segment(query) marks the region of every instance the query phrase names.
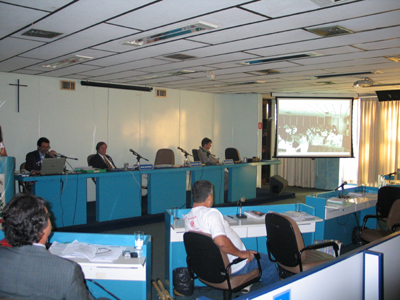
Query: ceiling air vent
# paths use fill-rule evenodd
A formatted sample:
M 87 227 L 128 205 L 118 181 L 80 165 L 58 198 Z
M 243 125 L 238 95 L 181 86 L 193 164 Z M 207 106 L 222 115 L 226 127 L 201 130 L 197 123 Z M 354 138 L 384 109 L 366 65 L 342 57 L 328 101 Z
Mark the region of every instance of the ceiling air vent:
M 75 90 L 76 83 L 74 82 L 76 81 L 65 81 L 61 80 L 60 83 L 60 89 L 63 90 Z
M 266 69 L 264 70 L 258 70 L 254 72 L 256 72 L 265 74 L 269 75 L 267 74 L 277 74 L 281 73 L 277 70 L 271 69 Z
M 330 85 L 337 84 L 337 82 L 329 81 L 319 81 L 321 82 L 316 82 L 316 84 L 321 85 Z
M 21 35 L 27 36 L 43 38 L 47 38 L 50 39 L 60 35 L 62 35 L 62 33 L 47 31 L 36 29 L 29 29 L 31 30 L 27 31 Z
M 183 54 L 171 54 L 173 55 L 168 55 L 163 57 L 168 58 L 179 60 L 185 60 L 197 58 L 196 56 L 192 56 Z
M 332 26 L 328 27 L 324 27 L 304 29 L 306 30 L 317 35 L 324 37 L 329 37 L 342 35 L 354 33 L 354 32 L 350 30 L 340 26 Z
M 330 6 L 335 5 L 351 2 L 353 2 L 356 0 L 310 0 L 319 6 L 322 7 Z
M 156 89 L 155 91 L 156 97 L 167 97 L 167 91 L 165 90 L 160 89 Z

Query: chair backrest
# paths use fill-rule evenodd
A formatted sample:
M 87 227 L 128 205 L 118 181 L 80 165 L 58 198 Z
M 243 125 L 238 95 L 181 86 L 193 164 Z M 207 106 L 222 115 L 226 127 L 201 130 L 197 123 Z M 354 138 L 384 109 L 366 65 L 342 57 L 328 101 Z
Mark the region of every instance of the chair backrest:
M 192 152 L 194 161 L 200 161 L 201 163 L 201 157 L 199 153 L 199 150 L 197 149 L 192 149 Z
M 87 159 L 88 166 L 90 166 L 90 159 L 96 155 L 97 154 L 92 154 L 88 156 Z
M 164 148 L 163 149 L 159 149 L 156 154 L 154 165 L 159 165 L 163 164 L 174 165 L 175 163 L 175 159 L 173 150 Z
M 292 219 L 286 216 L 272 212 L 266 215 L 267 246 L 268 250 L 273 256 L 278 263 L 288 267 L 296 267 L 299 263 L 297 254 L 304 248 L 304 241 L 297 223 Z M 304 262 L 306 258 L 306 250 L 301 255 L 301 261 Z
M 384 186 L 379 189 L 378 192 L 376 208 L 378 214 L 385 218 L 388 217 L 391 208 L 394 202 L 398 199 L 400 199 L 400 187 L 392 186 Z
M 210 235 L 197 232 L 189 231 L 184 234 L 184 243 L 187 255 L 187 261 L 189 270 L 193 271 L 200 279 L 212 283 L 220 283 L 224 282 L 229 274 L 226 274 L 225 270 L 229 262 L 227 255 L 219 249 L 219 248 L 214 242 Z
M 390 231 L 391 230 L 393 225 L 396 224 L 400 223 L 400 199 L 397 199 L 393 204 L 390 210 L 387 221 L 387 227 Z
M 231 159 L 235 162 L 237 162 L 241 161 L 240 155 L 238 150 L 235 148 L 226 148 L 225 153 L 225 159 Z

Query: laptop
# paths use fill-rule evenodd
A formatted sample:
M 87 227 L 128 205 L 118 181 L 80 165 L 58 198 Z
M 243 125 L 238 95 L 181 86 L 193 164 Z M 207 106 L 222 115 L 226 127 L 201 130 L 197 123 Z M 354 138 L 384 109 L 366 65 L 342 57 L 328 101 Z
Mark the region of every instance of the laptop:
M 58 175 L 63 173 L 66 160 L 66 158 L 44 158 L 42 162 L 41 173 L 39 174 L 44 175 Z

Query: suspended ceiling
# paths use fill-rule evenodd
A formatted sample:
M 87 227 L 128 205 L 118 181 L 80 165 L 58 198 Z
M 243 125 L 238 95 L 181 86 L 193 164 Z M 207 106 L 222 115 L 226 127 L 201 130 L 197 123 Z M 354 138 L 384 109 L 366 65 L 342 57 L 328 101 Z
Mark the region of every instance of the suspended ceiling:
M 0 72 L 35 75 L 121 84 L 217 93 L 256 93 L 349 94 L 369 95 L 378 90 L 400 89 L 400 62 L 391 61 L 388 57 L 400 57 L 400 0 L 337 1 L 333 0 L 263 0 L 259 1 L 227 0 L 165 0 L 161 1 L 139 0 L 78 0 L 16 0 L 11 1 L 0 1 Z M 214 24 L 218 28 L 174 37 L 138 47 L 122 44 L 127 41 L 172 30 L 198 21 Z M 337 26 L 350 30 L 349 34 L 324 37 L 308 30 Z M 76 55 L 90 57 L 87 61 L 55 68 L 43 67 Z M 62 33 L 54 38 L 33 37 L 21 35 L 32 29 Z M 371 78 L 376 86 L 355 89 L 352 83 L 365 77 Z M 266 61 L 248 65 L 242 63 L 254 60 Z M 180 54 L 178 60 L 166 56 Z M 191 57 L 182 60 L 182 55 Z

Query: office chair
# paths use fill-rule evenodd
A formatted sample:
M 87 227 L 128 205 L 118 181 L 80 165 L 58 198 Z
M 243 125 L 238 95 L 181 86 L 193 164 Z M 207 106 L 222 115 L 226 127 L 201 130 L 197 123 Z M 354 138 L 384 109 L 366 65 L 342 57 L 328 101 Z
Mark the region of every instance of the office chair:
M 160 165 L 164 164 L 169 165 L 174 165 L 175 163 L 175 159 L 173 150 L 164 148 L 163 149 L 159 149 L 156 154 L 154 165 Z
M 392 186 L 382 186 L 378 191 L 377 202 L 376 207 L 377 215 L 381 217 L 381 219 L 385 221 L 388 217 L 391 208 L 394 202 L 398 199 L 400 199 L 400 187 Z
M 18 185 L 19 193 L 26 193 L 31 191 L 31 185 L 30 187 L 31 182 L 26 182 L 18 181 Z M 20 165 L 20 171 L 22 171 L 21 173 L 26 171 L 25 168 L 26 163 L 25 162 Z
M 369 218 L 375 218 L 378 220 L 384 219 L 378 215 L 366 215 L 363 220 L 363 225 L 361 229 L 361 236 L 360 234 L 361 239 L 367 242 L 371 242 L 383 237 L 387 236 L 396 231 L 400 228 L 400 199 L 397 199 L 393 204 L 386 219 L 386 223 L 387 229 L 383 230 L 384 229 L 369 229 L 365 227 L 365 226 Z
M 323 252 L 317 251 L 314 249 L 324 248 L 329 246 L 333 246 L 337 258 L 338 254 L 338 245 L 333 241 L 316 244 L 305 247 L 302 235 L 296 222 L 292 219 L 286 216 L 272 212 L 266 215 L 267 247 L 269 259 L 274 262 L 277 262 L 279 269 L 280 277 L 283 278 L 290 276 L 295 273 L 299 273 L 332 259 L 333 257 Z
M 235 162 L 233 163 L 241 163 L 241 160 L 239 152 L 236 148 L 226 148 L 225 153 L 225 159 L 231 159 Z
M 91 158 L 95 156 L 97 154 L 92 154 L 88 156 L 87 159 L 88 166 L 90 166 L 90 162 Z
M 210 235 L 197 232 L 189 231 L 184 234 L 184 243 L 187 254 L 187 263 L 190 274 L 194 279 L 197 278 L 202 282 L 209 286 L 213 287 L 217 289 L 223 290 L 223 300 L 229 300 L 232 296 L 232 292 L 236 292 L 251 284 L 259 281 L 262 273 L 259 254 L 254 256 L 258 263 L 258 269 L 255 269 L 249 273 L 240 275 L 231 275 L 230 268 L 232 264 L 236 264 L 243 260 L 239 258 L 230 263 L 229 262 L 227 254 L 221 251 Z
M 199 154 L 199 150 L 197 149 L 192 149 L 192 152 L 194 161 L 199 161 L 203 164 L 202 160 L 201 159 L 201 155 Z

